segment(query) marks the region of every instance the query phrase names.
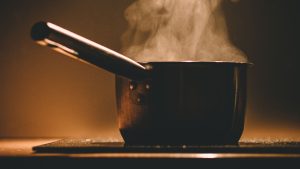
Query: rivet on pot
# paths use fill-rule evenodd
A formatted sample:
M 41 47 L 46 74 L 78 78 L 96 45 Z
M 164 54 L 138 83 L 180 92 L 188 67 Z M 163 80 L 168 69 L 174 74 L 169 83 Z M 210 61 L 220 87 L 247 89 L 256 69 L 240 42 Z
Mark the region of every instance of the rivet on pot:
M 135 90 L 137 86 L 138 85 L 134 82 L 130 82 L 129 88 L 131 89 L 129 90 Z
M 145 84 L 147 85 L 145 86 L 147 90 L 150 90 L 150 85 L 149 84 Z

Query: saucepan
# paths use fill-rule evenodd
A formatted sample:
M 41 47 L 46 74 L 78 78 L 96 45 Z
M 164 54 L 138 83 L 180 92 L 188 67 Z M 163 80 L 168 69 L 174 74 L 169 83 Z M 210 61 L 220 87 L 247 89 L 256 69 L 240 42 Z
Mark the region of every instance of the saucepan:
M 243 131 L 246 101 L 246 90 L 247 70 L 250 64 L 246 62 L 235 62 L 213 61 L 208 62 L 198 61 L 156 61 L 144 63 L 137 62 L 121 54 L 49 22 L 38 22 L 32 27 L 31 34 L 32 38 L 40 44 L 51 47 L 55 50 L 80 61 L 99 67 L 116 74 L 116 102 L 118 117 L 118 123 L 120 132 L 126 144 L 143 145 L 196 145 L 219 144 L 237 144 Z

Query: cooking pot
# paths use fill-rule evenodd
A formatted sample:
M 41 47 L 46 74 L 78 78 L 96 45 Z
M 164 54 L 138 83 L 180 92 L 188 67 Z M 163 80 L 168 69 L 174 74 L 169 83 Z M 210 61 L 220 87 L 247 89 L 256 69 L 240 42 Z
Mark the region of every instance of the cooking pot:
M 40 44 L 49 46 L 56 50 L 76 59 L 102 68 L 116 74 L 116 95 L 118 118 L 118 123 L 121 134 L 126 144 L 142 144 L 179 145 L 186 144 L 191 145 L 214 144 L 237 144 L 243 130 L 246 99 L 246 78 L 248 63 L 226 62 L 219 61 L 211 62 L 189 61 L 180 61 L 157 62 L 139 63 L 123 55 L 98 44 L 49 22 L 38 22 L 32 28 L 31 34 L 32 38 Z

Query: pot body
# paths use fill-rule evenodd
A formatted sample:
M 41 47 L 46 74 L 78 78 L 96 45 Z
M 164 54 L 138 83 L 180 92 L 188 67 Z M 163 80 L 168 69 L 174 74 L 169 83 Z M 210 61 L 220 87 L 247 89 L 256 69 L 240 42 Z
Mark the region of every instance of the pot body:
M 237 143 L 241 135 L 243 128 L 246 97 L 246 73 L 247 63 L 205 62 L 152 62 L 143 65 L 125 56 L 49 22 L 40 22 L 35 24 L 32 28 L 31 34 L 32 38 L 40 44 L 48 46 L 66 55 L 79 60 L 96 66 L 117 74 L 116 81 L 116 86 L 118 119 L 120 131 L 126 143 L 132 144 L 226 144 Z
M 121 76 L 116 75 L 116 91 L 118 118 L 118 123 L 121 134 L 126 144 L 158 144 L 177 145 L 186 144 L 191 145 L 214 144 L 237 144 L 243 130 L 246 99 L 246 75 L 248 65 L 243 63 L 201 62 L 154 62 L 149 64 L 152 66 L 152 76 L 144 80 L 136 81 L 125 78 Z

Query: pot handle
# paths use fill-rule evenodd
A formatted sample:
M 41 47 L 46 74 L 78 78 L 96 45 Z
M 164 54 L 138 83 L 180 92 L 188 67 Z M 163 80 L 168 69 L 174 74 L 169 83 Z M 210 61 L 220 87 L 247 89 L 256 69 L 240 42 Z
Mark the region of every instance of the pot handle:
M 146 78 L 150 75 L 150 67 L 144 66 L 133 60 L 123 55 L 101 45 L 67 30 L 52 23 L 48 22 L 39 22 L 34 24 L 31 30 L 31 37 L 39 44 L 50 47 L 57 51 L 73 58 L 96 66 L 104 69 L 110 72 L 126 77 L 130 79 L 138 80 Z

